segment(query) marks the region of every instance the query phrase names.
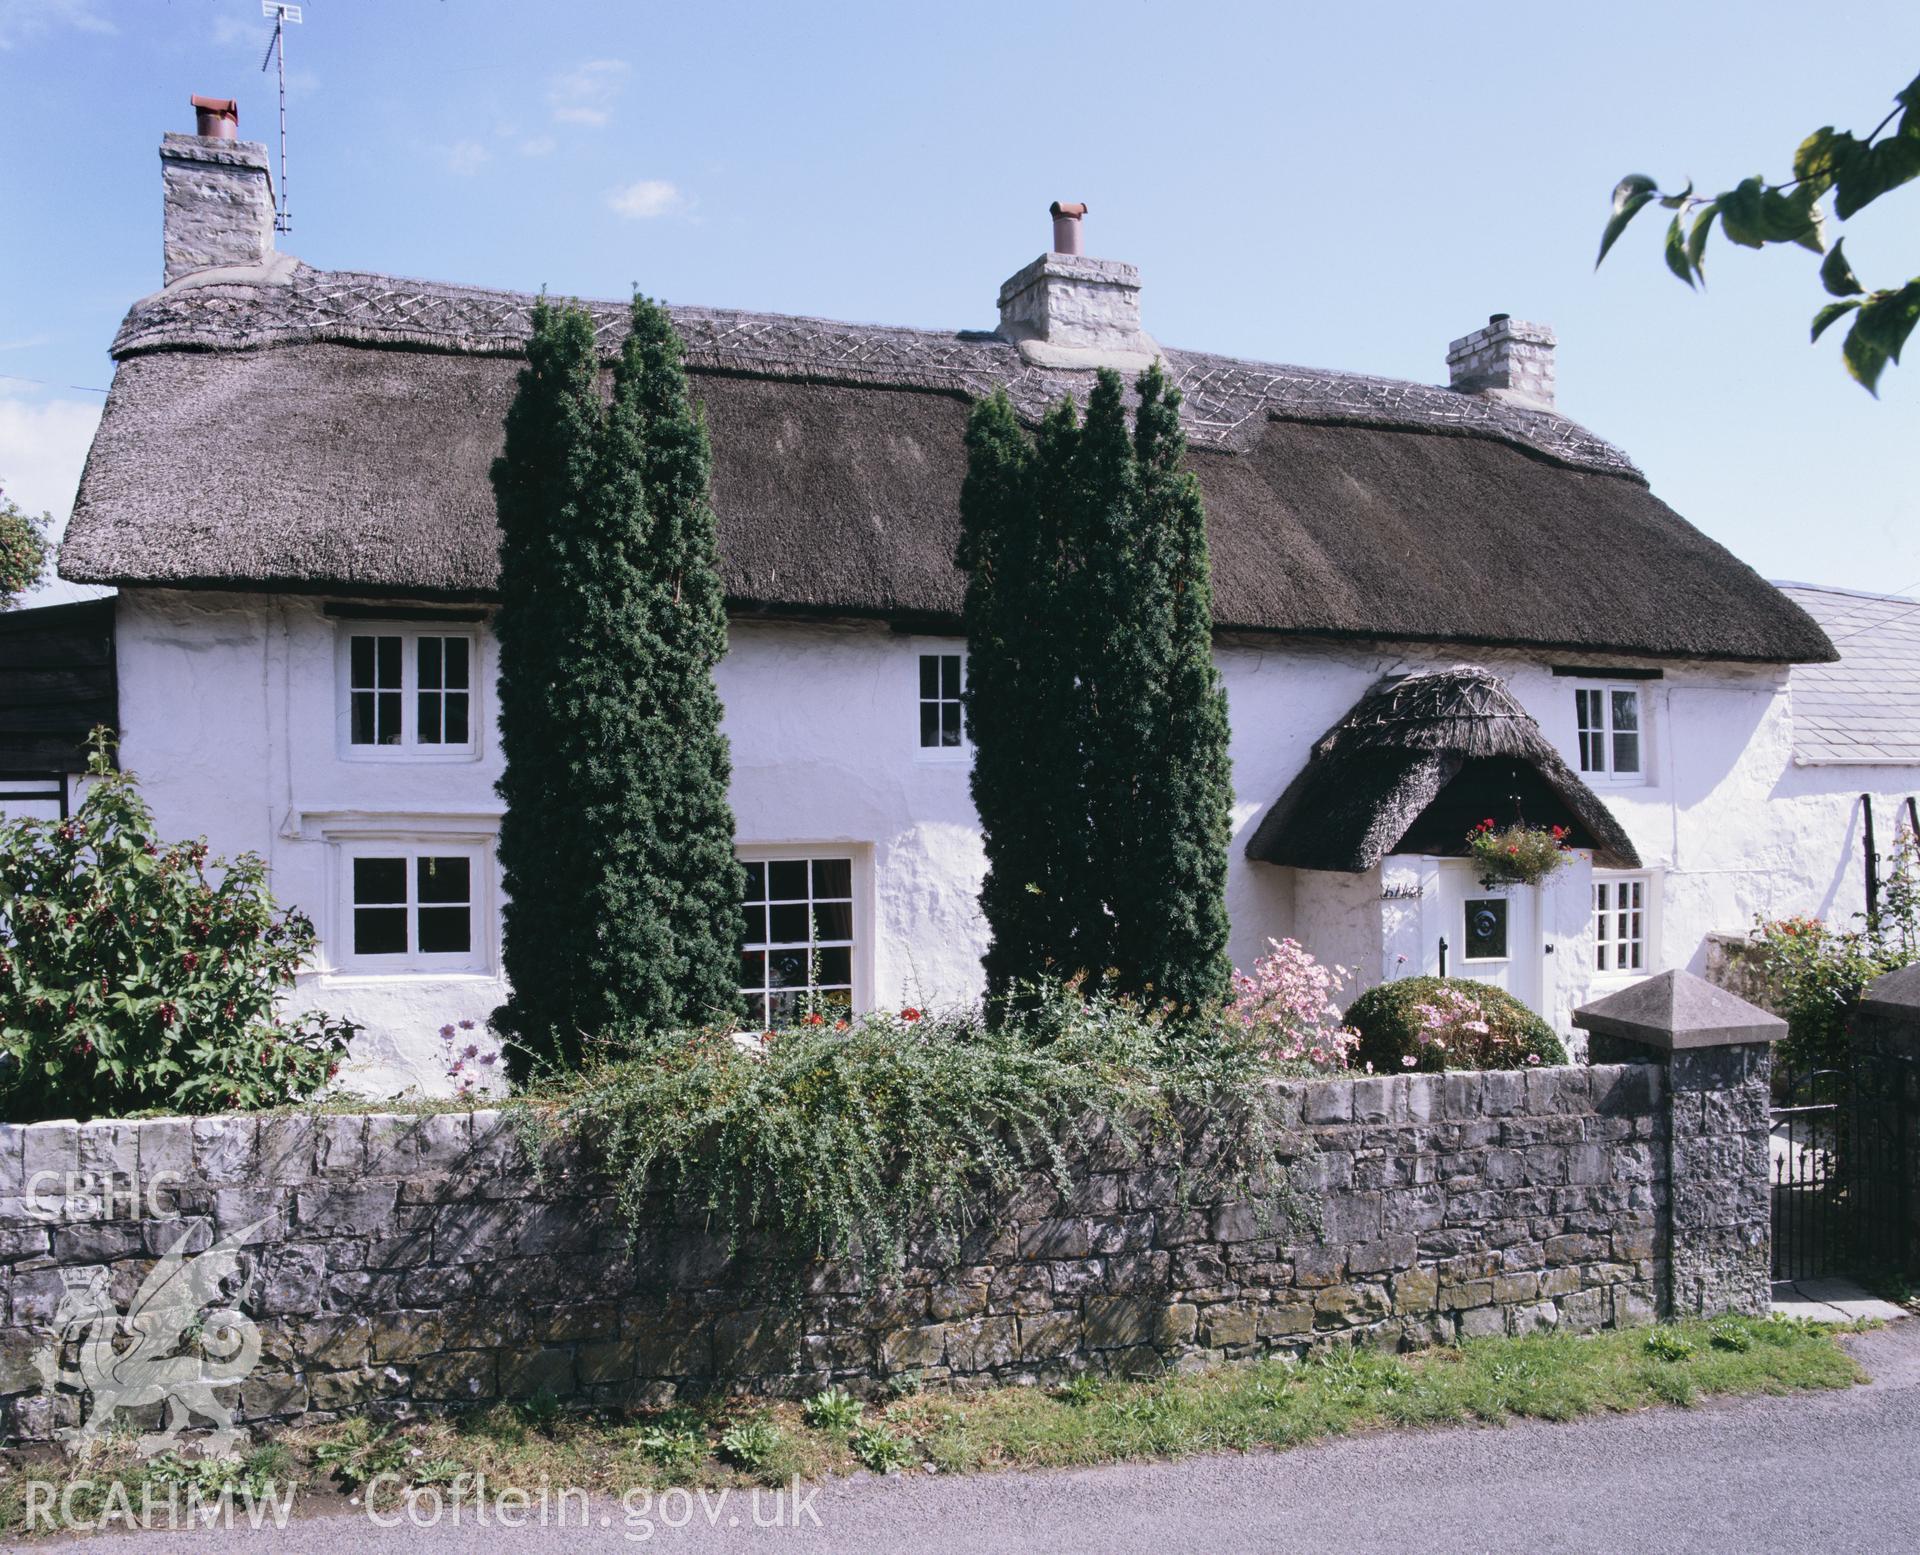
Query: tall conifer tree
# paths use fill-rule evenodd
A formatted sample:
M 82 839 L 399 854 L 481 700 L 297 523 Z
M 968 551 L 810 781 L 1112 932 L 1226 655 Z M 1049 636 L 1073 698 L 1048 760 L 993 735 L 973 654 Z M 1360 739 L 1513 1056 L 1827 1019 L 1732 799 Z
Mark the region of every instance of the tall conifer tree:
M 991 995 L 1021 981 L 1085 974 L 1093 985 L 1197 1010 L 1227 991 L 1225 887 L 1231 797 L 1225 699 L 1211 661 L 1210 572 L 1198 485 L 1178 468 L 1185 451 L 1177 395 L 1154 367 L 1137 382 L 1142 404 L 1130 437 L 1119 375 L 1100 372 L 1081 425 L 1069 399 L 1051 410 L 1030 445 L 1002 395 L 977 406 L 970 427 L 960 563 L 968 571 L 969 729 L 976 748 L 974 787 L 990 863 L 981 901 L 994 938 L 986 960 Z
M 1139 378 L 1133 453 L 1140 487 L 1142 551 L 1152 550 L 1158 577 L 1151 589 L 1151 609 L 1162 619 L 1146 632 L 1163 658 L 1155 691 L 1156 723 L 1142 749 L 1135 785 L 1141 851 L 1136 869 L 1113 882 L 1117 964 L 1124 968 L 1134 990 L 1183 1008 L 1200 1009 L 1228 993 L 1230 968 L 1226 954 L 1229 925 L 1225 899 L 1232 799 L 1227 698 L 1212 658 L 1211 567 L 1203 506 L 1197 478 L 1180 467 L 1187 449 L 1178 414 L 1181 397 L 1156 364 Z
M 510 1038 L 509 1069 L 521 1078 L 538 1062 L 576 1065 L 586 1038 L 614 1027 L 654 1031 L 731 1011 L 741 892 L 726 794 L 729 765 L 710 673 L 726 644 L 708 490 L 707 440 L 688 399 L 677 339 L 660 309 L 636 298 L 633 327 L 613 371 L 612 404 L 602 407 L 591 317 L 540 303 L 494 483 L 503 543 L 499 620 L 503 819 L 499 844 L 505 886 L 504 961 L 513 993 L 495 1020 Z

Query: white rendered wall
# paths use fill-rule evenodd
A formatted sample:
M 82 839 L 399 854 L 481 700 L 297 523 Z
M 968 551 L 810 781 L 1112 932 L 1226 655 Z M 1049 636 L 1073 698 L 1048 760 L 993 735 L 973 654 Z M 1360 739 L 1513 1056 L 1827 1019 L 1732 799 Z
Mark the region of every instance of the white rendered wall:
M 499 813 L 490 644 L 481 644 L 479 752 L 465 761 L 373 762 L 342 759 L 336 729 L 335 623 L 316 599 L 131 590 L 119 596 L 122 750 L 169 835 L 205 834 L 218 852 L 261 852 L 282 902 L 308 910 L 327 938 L 337 933 L 340 833 L 391 819 L 461 835 L 489 833 Z M 859 991 L 863 1004 L 944 1004 L 977 998 L 986 932 L 975 903 L 983 862 L 965 762 L 917 747 L 917 654 L 960 649 L 957 639 L 915 639 L 873 624 L 814 624 L 736 619 L 718 677 L 735 764 L 732 797 L 743 848 L 844 846 L 861 864 Z M 1894 800 L 1920 784 L 1912 768 L 1795 768 L 1784 670 L 1666 664 L 1663 680 L 1647 682 L 1647 784 L 1603 791 L 1640 850 L 1655 900 L 1649 970 L 1701 966 L 1706 933 L 1747 928 L 1755 914 L 1813 913 L 1840 920 L 1862 908 L 1858 794 L 1876 792 L 1883 850 L 1892 844 Z M 1236 796 L 1228 888 L 1233 962 L 1246 967 L 1272 937 L 1296 936 L 1321 958 L 1356 969 L 1356 988 L 1421 967 L 1431 950 L 1424 901 L 1405 894 L 1433 876 L 1419 859 L 1397 859 L 1363 877 L 1296 871 L 1246 861 L 1245 841 L 1320 738 L 1382 674 L 1470 659 L 1498 672 L 1566 755 L 1574 751 L 1572 682 L 1550 675 L 1551 656 L 1225 639 L 1215 653 L 1231 702 Z M 495 946 L 489 971 L 470 975 L 351 976 L 325 963 L 302 979 L 297 998 L 364 1023 L 350 1079 L 368 1093 L 447 1089 L 439 1028 L 466 1018 L 482 1022 L 504 995 Z M 1594 976 L 1588 862 L 1579 859 L 1543 891 L 1542 929 L 1555 947 L 1542 988 L 1554 1024 L 1606 986 Z

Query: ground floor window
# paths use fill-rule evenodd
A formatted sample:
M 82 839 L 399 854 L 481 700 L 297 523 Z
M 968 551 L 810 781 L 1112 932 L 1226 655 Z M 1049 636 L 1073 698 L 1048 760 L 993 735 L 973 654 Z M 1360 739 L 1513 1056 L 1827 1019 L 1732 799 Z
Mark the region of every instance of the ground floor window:
M 746 927 L 741 949 L 740 986 L 751 1026 L 770 1027 L 791 1023 L 812 1008 L 832 1017 L 853 1007 L 855 942 L 854 861 L 850 856 L 772 856 L 743 860 L 746 884 L 743 907 Z
M 479 919 L 485 861 L 480 849 L 432 840 L 414 844 L 369 842 L 347 849 L 345 863 L 346 930 L 343 965 L 362 971 L 485 971 L 485 928 Z
M 1595 939 L 1595 969 L 1599 972 L 1636 972 L 1644 969 L 1646 957 L 1646 881 L 1641 878 L 1596 879 L 1593 884 Z

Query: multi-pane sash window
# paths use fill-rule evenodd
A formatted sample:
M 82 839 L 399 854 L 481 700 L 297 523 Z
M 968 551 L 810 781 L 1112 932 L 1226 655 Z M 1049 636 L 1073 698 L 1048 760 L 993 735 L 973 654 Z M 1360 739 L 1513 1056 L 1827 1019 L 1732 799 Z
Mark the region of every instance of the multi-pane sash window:
M 852 859 L 842 857 L 756 860 L 743 864 L 746 881 L 744 908 L 746 927 L 741 953 L 741 987 L 749 1023 L 758 1029 L 790 1024 L 811 1009 L 831 1017 L 851 1011 L 855 938 Z
M 956 653 L 926 653 L 919 656 L 919 744 L 922 749 L 957 749 L 963 744 L 961 696 L 964 657 Z
M 445 851 L 427 843 L 416 850 L 398 845 L 357 850 L 348 859 L 350 900 L 349 953 L 353 962 L 366 967 L 471 969 L 481 962 L 476 922 L 477 850 Z
M 1642 738 L 1641 693 L 1637 687 L 1601 686 L 1575 688 L 1580 771 L 1595 775 L 1636 778 L 1642 774 Z
M 1640 879 L 1595 880 L 1593 885 L 1596 952 L 1596 970 L 1600 972 L 1636 972 L 1644 969 L 1646 937 L 1645 904 L 1645 881 Z
M 348 638 L 348 745 L 355 750 L 416 748 L 425 752 L 448 753 L 470 750 L 473 744 L 474 639 L 470 634 L 406 630 L 355 632 Z

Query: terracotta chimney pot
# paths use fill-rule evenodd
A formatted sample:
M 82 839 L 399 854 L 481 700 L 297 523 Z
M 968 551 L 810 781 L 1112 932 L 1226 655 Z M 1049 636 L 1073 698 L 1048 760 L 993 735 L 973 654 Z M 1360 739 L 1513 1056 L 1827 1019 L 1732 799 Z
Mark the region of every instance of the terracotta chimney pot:
M 190 100 L 196 112 L 197 134 L 205 139 L 237 140 L 237 99 L 218 99 L 193 95 Z
M 1074 255 L 1082 254 L 1082 220 L 1089 207 L 1084 203 L 1065 203 L 1056 201 L 1049 207 L 1053 223 L 1052 252 Z

